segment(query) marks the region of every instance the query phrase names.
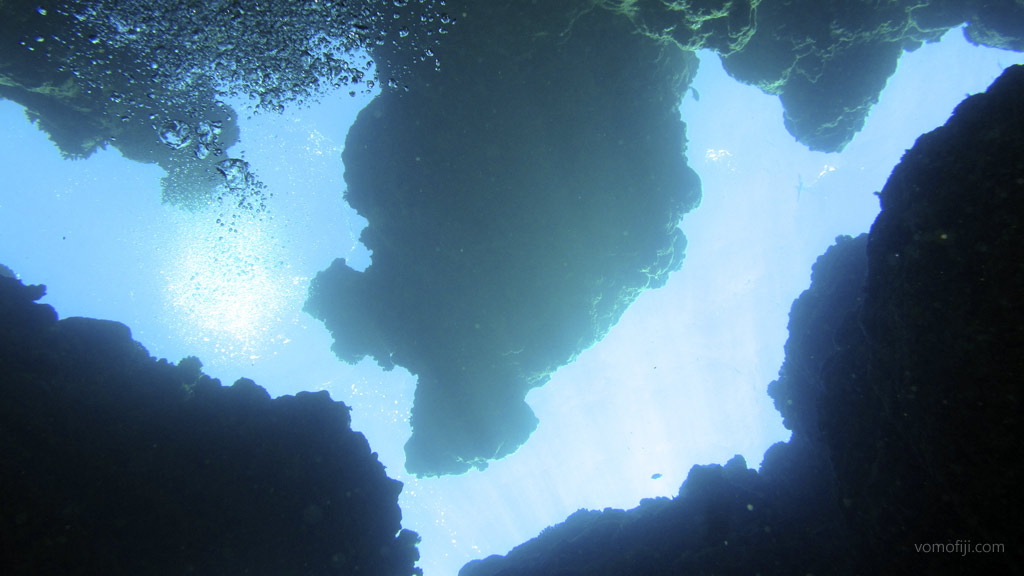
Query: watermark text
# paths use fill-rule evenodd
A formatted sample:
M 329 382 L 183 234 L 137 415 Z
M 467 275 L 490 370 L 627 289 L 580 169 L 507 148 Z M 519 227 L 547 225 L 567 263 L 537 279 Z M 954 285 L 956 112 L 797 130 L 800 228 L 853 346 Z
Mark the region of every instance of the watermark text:
M 915 543 L 913 546 L 916 552 L 926 554 L 954 554 L 962 556 L 966 556 L 970 554 L 979 554 L 1002 553 L 1006 550 L 1004 543 L 974 543 L 970 540 L 954 540 L 956 541 Z

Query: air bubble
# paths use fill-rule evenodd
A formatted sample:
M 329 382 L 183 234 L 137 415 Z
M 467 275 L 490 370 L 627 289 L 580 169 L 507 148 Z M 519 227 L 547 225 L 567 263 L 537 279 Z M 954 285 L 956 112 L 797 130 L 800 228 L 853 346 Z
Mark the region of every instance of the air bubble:
M 177 150 L 184 148 L 192 142 L 191 131 L 188 125 L 172 120 L 164 124 L 159 131 L 160 140 L 165 144 L 172 149 Z
M 200 121 L 197 124 L 195 131 L 196 135 L 201 143 L 209 145 L 212 144 L 221 131 L 221 122 Z
M 218 163 L 217 168 L 225 178 L 225 183 L 230 190 L 237 191 L 245 189 L 254 183 L 255 179 L 251 172 L 249 163 L 243 160 L 234 158 L 229 158 Z

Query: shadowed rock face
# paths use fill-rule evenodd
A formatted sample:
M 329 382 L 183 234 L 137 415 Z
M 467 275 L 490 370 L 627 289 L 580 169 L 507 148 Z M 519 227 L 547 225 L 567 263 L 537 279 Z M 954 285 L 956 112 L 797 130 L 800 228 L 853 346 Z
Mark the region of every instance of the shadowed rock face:
M 676 224 L 699 200 L 699 179 L 684 163 L 684 129 L 677 112 L 678 102 L 695 69 L 696 59 L 673 48 L 665 49 L 634 33 L 627 21 L 603 10 L 580 15 L 549 14 L 539 5 L 529 9 L 514 2 L 507 8 L 463 15 L 448 39 L 441 70 L 405 92 L 386 91 L 363 111 L 349 134 L 344 154 L 349 203 L 370 221 L 361 239 L 373 253 L 373 265 L 358 273 L 339 260 L 314 280 L 307 308 L 336 334 L 335 352 L 349 362 L 370 354 L 386 369 L 399 364 L 419 377 L 412 417 L 413 435 L 407 446 L 407 469 L 420 475 L 460 473 L 513 452 L 533 431 L 537 421 L 523 400 L 528 390 L 547 381 L 550 373 L 601 338 L 642 290 L 661 285 L 682 262 L 685 241 Z
M 823 375 L 821 431 L 829 446 L 847 521 L 856 529 L 867 558 L 892 549 L 911 550 L 915 543 L 971 540 L 975 543 L 1005 543 L 1005 552 L 987 558 L 1004 574 L 1021 570 L 1024 555 L 1010 544 L 1019 527 L 1021 469 L 1024 447 L 1019 441 L 1021 410 L 1020 383 L 1024 375 L 1024 274 L 1024 155 L 1024 66 L 1009 67 L 986 92 L 962 101 L 946 125 L 921 137 L 894 170 L 881 195 L 882 211 L 872 228 L 868 246 L 869 269 L 865 301 L 857 322 L 848 322 L 835 335 L 842 348 L 826 365 Z M 893 565 L 914 568 L 923 564 L 912 554 L 895 556 Z M 927 556 L 928 573 L 948 569 L 940 555 Z M 963 567 L 982 566 L 980 554 L 963 557 Z
M 397 499 L 403 484 L 389 478 L 361 433 L 351 431 L 348 407 L 321 391 L 271 399 L 265 390 L 244 378 L 228 388 L 202 374 L 199 360 L 189 356 L 176 365 L 150 357 L 124 324 L 88 318 L 57 319 L 52 307 L 35 303 L 46 291 L 0 275 L 0 461 L 0 538 L 4 574 L 294 574 L 360 573 L 405 576 L 415 574 L 417 534 L 402 529 Z
M 1017 573 L 1024 564 L 1024 554 L 1013 547 L 1019 524 L 1022 447 L 1018 439 L 1020 412 L 1019 384 L 1024 374 L 1024 278 L 1022 221 L 1024 214 L 1024 104 L 1024 66 L 1013 66 L 984 93 L 965 99 L 946 125 L 921 137 L 897 166 L 881 194 L 882 210 L 868 237 L 842 238 L 814 265 L 812 285 L 792 306 L 784 367 L 769 389 L 794 436 L 790 442 L 773 445 L 766 453 L 759 473 L 749 470 L 738 456 L 724 466 L 694 466 L 676 499 L 647 500 L 631 511 L 579 512 L 507 554 L 466 564 L 460 576 L 511 574 L 638 574 L 733 573 L 798 574 Z M 918 553 L 915 545 L 950 544 L 951 553 Z M 981 555 L 967 545 L 1000 544 L 1003 549 Z

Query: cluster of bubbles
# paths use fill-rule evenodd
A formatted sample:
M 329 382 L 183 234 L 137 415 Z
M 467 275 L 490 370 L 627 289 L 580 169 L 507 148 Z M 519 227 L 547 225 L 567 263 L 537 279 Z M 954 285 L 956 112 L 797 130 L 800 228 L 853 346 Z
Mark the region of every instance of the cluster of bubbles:
M 262 181 L 258 179 L 249 162 L 239 158 L 229 158 L 217 163 L 217 170 L 225 180 L 218 188 L 219 192 L 216 201 L 217 207 L 220 211 L 216 223 L 227 231 L 233 233 L 238 231 L 240 221 L 246 219 L 256 222 L 261 222 L 272 219 L 267 213 L 268 203 L 273 196 Z
M 173 150 L 181 150 L 186 149 L 194 145 L 193 152 L 197 160 L 205 160 L 212 152 L 216 152 L 217 139 L 221 132 L 222 121 L 199 120 L 194 128 L 185 122 L 171 119 L 164 123 L 159 130 L 158 135 L 163 143 Z
M 271 351 L 279 339 L 276 327 L 281 317 L 300 308 L 307 279 L 296 276 L 287 262 L 287 254 L 272 225 L 245 217 L 232 224 L 232 233 L 226 233 L 222 215 L 211 213 L 180 213 L 180 233 L 170 243 L 169 260 L 164 271 L 170 316 L 177 322 L 182 337 L 206 357 L 224 357 L 240 359 L 255 359 Z
M 286 107 L 305 104 L 343 88 L 353 95 L 373 93 L 380 69 L 369 54 L 399 54 L 397 61 L 439 65 L 433 49 L 455 21 L 444 13 L 445 0 L 101 0 L 71 0 L 43 5 L 0 3 L 1 27 L 21 34 L 19 55 L 0 55 L 1 80 L 27 87 L 47 98 L 40 110 L 74 110 L 74 115 L 50 115 L 40 124 L 68 157 L 85 157 L 102 145 L 113 144 L 129 159 L 157 163 L 167 171 L 162 190 L 166 202 L 194 209 L 180 214 L 185 220 L 166 279 L 172 307 L 204 341 L 222 342 L 223 352 L 254 354 L 276 317 L 304 297 L 304 279 L 292 277 L 284 251 L 267 210 L 271 195 L 248 161 L 226 153 L 238 139 L 237 115 L 227 102 L 248 101 L 252 112 L 283 112 Z M 384 85 L 392 89 L 401 88 L 406 70 L 392 63 Z
M 236 173 L 222 168 L 226 150 L 238 139 L 233 110 L 224 103 L 246 101 L 252 112 L 282 112 L 287 106 L 309 103 L 344 88 L 352 94 L 371 94 L 378 84 L 372 53 L 401 55 L 395 62 L 437 62 L 432 49 L 455 21 L 444 12 L 445 0 L 211 0 L 200 2 L 173 0 L 72 0 L 50 6 L 5 6 L 0 2 L 0 16 L 10 20 L 5 28 L 18 31 L 24 51 L 8 69 L 17 71 L 12 81 L 58 100 L 57 108 L 48 101 L 44 110 L 74 109 L 79 119 L 52 113 L 45 126 L 67 157 L 86 157 L 98 147 L 113 143 L 127 158 L 160 164 L 169 174 L 164 187 L 165 201 L 192 208 L 209 196 L 209 177 Z M 408 69 L 395 64 L 384 84 L 397 89 Z M 241 189 L 225 180 L 229 191 Z
M 291 102 L 301 103 L 342 87 L 349 87 L 352 92 L 372 90 L 376 81 L 367 73 L 373 66 L 365 52 L 388 42 L 402 45 L 405 52 L 433 59 L 433 46 L 454 22 L 444 11 L 445 0 L 362 0 L 343 2 L 324 0 L 211 0 L 204 2 L 182 2 L 178 0 L 77 0 L 58 8 L 72 17 L 81 46 L 97 48 L 87 58 L 102 60 L 105 50 L 130 50 L 144 64 L 151 81 L 174 91 L 186 91 L 195 86 L 210 86 L 218 96 L 230 98 L 246 97 L 253 101 L 256 109 L 280 111 Z M 387 85 L 398 86 L 400 79 L 388 78 Z

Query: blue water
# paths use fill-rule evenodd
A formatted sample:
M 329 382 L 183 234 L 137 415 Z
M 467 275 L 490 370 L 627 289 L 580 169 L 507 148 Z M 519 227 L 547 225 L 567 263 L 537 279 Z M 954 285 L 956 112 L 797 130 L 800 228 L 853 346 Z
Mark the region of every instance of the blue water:
M 370 362 L 345 366 L 330 351 L 331 339 L 320 323 L 300 312 L 310 278 L 340 256 L 359 269 L 371 261 L 356 239 L 365 222 L 344 203 L 341 153 L 347 129 L 369 96 L 330 95 L 316 106 L 241 119 L 242 140 L 230 153 L 245 158 L 272 192 L 266 218 L 243 219 L 226 235 L 218 208 L 191 213 L 160 204 L 160 168 L 124 160 L 116 150 L 104 150 L 83 161 L 67 161 L 13 102 L 0 101 L 2 187 L 0 191 L 0 260 L 27 282 L 48 285 L 46 300 L 64 317 L 78 315 L 121 320 L 156 357 L 200 356 L 206 372 L 227 383 L 245 375 L 277 395 L 320 389 L 354 407 L 353 428 L 364 432 L 392 476 L 407 483 L 401 497 L 405 526 L 422 534 L 420 565 L 430 574 L 453 573 L 468 560 L 506 551 L 579 508 L 633 507 L 644 497 L 673 495 L 693 463 L 724 462 L 739 452 L 753 467 L 769 445 L 789 437 L 764 390 L 781 365 L 789 304 L 808 284 L 811 264 L 838 235 L 865 232 L 879 209 L 876 197 L 893 165 L 920 134 L 942 124 L 964 95 L 983 90 L 1005 66 L 1022 61 L 1021 55 L 970 46 L 954 30 L 942 42 L 905 55 L 865 128 L 842 154 L 810 153 L 784 131 L 778 100 L 727 78 L 713 53 L 705 53 L 694 86 L 702 98 L 684 97 L 680 109 L 688 128 L 690 162 L 705 185 L 702 205 L 681 222 L 689 241 L 685 263 L 664 288 L 643 294 L 608 336 L 527 398 L 542 423 L 528 443 L 517 453 L 482 472 L 422 481 L 404 476 L 403 459 L 414 380 L 400 368 L 386 374 Z

